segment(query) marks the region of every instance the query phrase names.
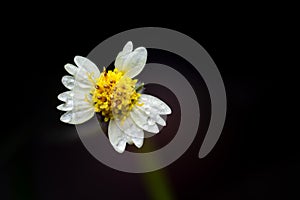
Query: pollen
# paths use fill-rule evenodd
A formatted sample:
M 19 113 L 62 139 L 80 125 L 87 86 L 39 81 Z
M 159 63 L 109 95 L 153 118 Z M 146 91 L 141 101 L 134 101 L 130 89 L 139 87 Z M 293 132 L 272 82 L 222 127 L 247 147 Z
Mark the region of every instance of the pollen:
M 142 106 L 138 102 L 138 100 L 141 95 L 140 93 L 136 92 L 136 87 L 137 79 L 132 79 L 124 75 L 124 73 L 116 68 L 112 71 L 113 70 L 106 71 L 105 67 L 100 76 L 96 81 L 95 86 L 91 91 L 93 103 L 94 103 L 94 108 L 95 112 L 100 113 L 104 117 L 104 121 L 106 122 L 111 119 L 118 118 L 116 119 L 124 120 L 128 117 L 129 113 L 135 105 Z

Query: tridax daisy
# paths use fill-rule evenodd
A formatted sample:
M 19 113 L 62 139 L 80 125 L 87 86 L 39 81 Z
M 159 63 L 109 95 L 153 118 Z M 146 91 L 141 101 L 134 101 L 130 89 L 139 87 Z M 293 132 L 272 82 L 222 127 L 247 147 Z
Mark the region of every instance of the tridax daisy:
M 143 144 L 144 134 L 143 130 L 153 133 L 158 133 L 159 131 L 157 124 L 164 126 L 166 125 L 165 120 L 159 116 L 164 115 L 171 114 L 171 109 L 162 101 L 156 97 L 140 93 L 142 84 L 137 84 L 137 79 L 132 79 L 142 71 L 146 63 L 147 55 L 147 50 L 143 47 L 136 48 L 133 52 L 133 46 L 132 42 L 128 42 L 123 49 L 118 55 L 115 61 L 115 69 L 107 71 L 104 67 L 102 74 L 96 65 L 88 59 L 80 56 L 75 56 L 74 61 L 78 67 L 71 64 L 65 64 L 66 71 L 74 76 L 64 76 L 61 81 L 70 91 L 65 92 L 58 95 L 58 99 L 65 102 L 56 108 L 67 112 L 61 116 L 60 121 L 71 124 L 80 124 L 85 122 L 94 116 L 95 112 L 102 115 L 105 122 L 109 121 L 108 130 L 109 141 L 117 152 L 121 153 L 125 151 L 126 143 L 130 144 L 134 143 L 139 149 Z

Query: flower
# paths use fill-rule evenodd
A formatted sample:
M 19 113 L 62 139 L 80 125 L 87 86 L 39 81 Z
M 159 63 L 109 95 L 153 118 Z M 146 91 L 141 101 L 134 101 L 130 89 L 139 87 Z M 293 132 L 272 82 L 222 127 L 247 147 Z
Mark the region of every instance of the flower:
M 132 79 L 142 71 L 146 63 L 147 55 L 147 50 L 143 47 L 138 47 L 133 52 L 133 44 L 129 41 L 118 55 L 115 61 L 115 70 L 106 70 L 105 67 L 101 73 L 96 65 L 88 59 L 80 56 L 75 56 L 74 61 L 77 66 L 70 64 L 65 65 L 66 71 L 73 76 L 66 75 L 62 78 L 62 82 L 65 87 L 70 90 L 62 93 L 58 95 L 58 99 L 66 103 L 58 105 L 57 109 L 67 112 L 62 115 L 60 121 L 71 124 L 80 124 L 85 122 L 92 118 L 96 112 L 103 116 L 105 122 L 109 121 L 108 130 L 108 134 L 109 140 L 115 150 L 120 153 L 124 152 L 127 143 L 132 144 L 139 148 L 143 145 L 144 135 L 144 130 L 153 133 L 159 133 L 158 124 L 165 127 L 166 123 L 160 115 L 164 115 L 171 114 L 171 110 L 168 105 L 156 97 L 141 93 L 139 89 L 144 85 L 137 82 L 137 79 Z

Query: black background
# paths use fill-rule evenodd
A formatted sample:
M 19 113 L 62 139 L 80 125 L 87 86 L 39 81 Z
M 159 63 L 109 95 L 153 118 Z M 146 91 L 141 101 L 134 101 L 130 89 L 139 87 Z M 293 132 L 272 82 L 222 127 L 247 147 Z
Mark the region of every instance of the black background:
M 78 10 L 65 9 L 57 10 L 58 5 L 47 9 L 22 9 L 22 13 L 15 10 L 16 17 L 5 21 L 3 31 L 4 35 L 2 48 L 5 52 L 3 57 L 2 88 L 3 114 L 5 119 L 1 142 L 0 199 L 155 199 L 161 190 L 167 189 L 172 199 L 289 199 L 297 185 L 294 181 L 299 167 L 295 136 L 298 132 L 290 130 L 292 118 L 286 111 L 293 110 L 290 91 L 285 83 L 293 81 L 288 60 L 282 58 L 291 50 L 284 45 L 290 43 L 290 29 L 289 18 L 283 20 L 280 14 L 267 12 L 263 9 L 235 12 L 230 15 L 213 12 L 200 17 L 198 9 L 184 14 L 178 11 L 171 14 L 163 12 L 128 12 L 110 11 L 104 12 L 105 8 L 89 10 L 91 6 L 84 6 Z M 60 81 L 62 76 L 66 74 L 62 65 L 73 61 L 75 55 L 85 56 L 100 42 L 113 35 L 129 29 L 147 26 L 157 26 L 177 30 L 193 38 L 203 46 L 215 62 L 223 78 L 228 98 L 228 109 L 226 122 L 220 139 L 211 153 L 203 159 L 198 159 L 197 156 L 203 136 L 198 136 L 186 153 L 178 160 L 163 170 L 145 174 L 129 174 L 110 169 L 93 158 L 84 147 L 78 137 L 73 126 L 64 124 L 59 121 L 60 113 L 55 109 L 60 102 L 56 99 L 57 95 L 65 90 Z M 162 177 L 164 186 L 160 185 L 154 177 Z

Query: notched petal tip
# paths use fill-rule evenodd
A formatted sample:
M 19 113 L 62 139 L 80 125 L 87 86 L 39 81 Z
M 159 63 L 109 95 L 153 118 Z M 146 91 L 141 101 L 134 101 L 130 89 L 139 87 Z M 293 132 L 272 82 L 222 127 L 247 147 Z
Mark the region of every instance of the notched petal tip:
M 158 115 L 156 117 L 156 121 L 159 125 L 164 126 L 166 126 L 166 123 L 164 119 Z
M 74 61 L 77 65 L 77 62 L 80 62 L 85 59 L 83 56 L 80 56 L 78 55 L 74 57 Z M 79 67 L 78 64 L 77 66 Z
M 147 56 L 147 49 L 144 47 L 139 47 L 137 48 L 133 51 L 140 53 L 141 53 L 146 56 Z
M 147 59 L 147 51 L 145 47 L 138 47 L 132 52 L 128 54 L 124 60 L 123 65 L 123 71 L 125 71 L 125 75 L 131 78 L 133 78 L 139 74 L 143 69 L 145 66 Z
M 73 107 L 73 109 L 69 111 L 68 111 L 61 116 L 60 119 L 63 122 L 71 124 L 81 124 L 91 119 L 94 115 L 94 109 L 92 107 L 87 109 L 84 109 L 82 110 L 75 107 Z
M 67 92 L 60 93 L 57 97 L 59 100 L 65 102 L 73 98 L 74 94 L 72 91 L 65 91 Z
M 71 103 L 64 103 L 66 104 L 62 104 L 58 106 L 57 105 L 57 109 L 63 111 L 71 111 L 73 108 L 73 104 Z
M 122 153 L 124 153 L 125 149 L 125 148 L 122 148 L 114 146 L 112 147 L 116 150 L 115 151 L 121 154 Z M 126 147 L 126 145 L 124 146 Z
M 100 72 L 98 68 L 95 63 L 92 62 L 92 61 L 85 57 L 79 56 L 75 56 L 74 59 L 74 61 L 78 67 L 78 68 L 82 68 L 86 70 L 89 74 L 90 73 L 94 74 L 95 77 L 98 77 L 100 74 Z
M 140 103 L 143 103 L 148 105 L 154 109 L 156 110 L 157 114 L 162 115 L 168 115 L 172 113 L 171 108 L 164 102 L 158 98 L 154 96 L 145 94 L 142 94 L 140 99 Z
M 141 148 L 143 145 L 143 140 L 145 139 L 141 138 L 132 138 L 133 143 L 134 143 L 137 148 Z
M 132 41 L 128 41 L 123 48 L 123 52 L 126 53 L 128 53 L 132 51 L 133 49 L 133 45 Z
M 126 145 L 126 138 L 124 137 L 124 133 L 119 128 L 116 124 L 114 120 L 110 120 L 108 128 L 108 137 L 111 144 L 115 150 L 119 153 L 123 153 L 125 151 Z
M 67 75 L 62 77 L 62 82 L 64 86 L 68 89 L 72 90 L 73 89 L 75 85 L 75 81 L 74 77 Z
M 72 112 L 67 112 L 63 114 L 60 118 L 61 121 L 65 123 L 70 123 L 71 125 L 72 116 Z
M 72 75 L 74 75 L 78 72 L 78 68 L 74 65 L 68 63 L 68 65 L 67 63 L 64 67 L 67 72 Z
M 172 111 L 170 107 L 168 106 L 167 106 L 165 111 L 165 115 L 169 115 L 172 114 Z

